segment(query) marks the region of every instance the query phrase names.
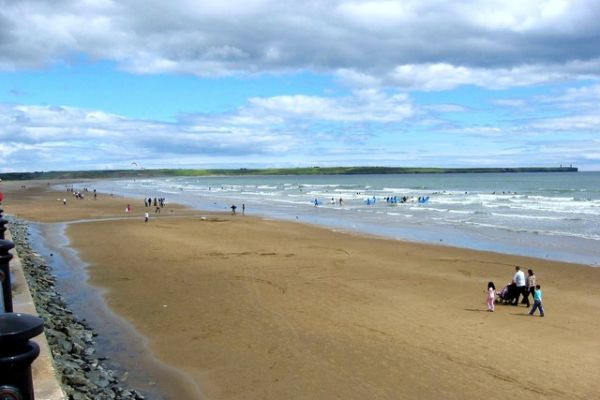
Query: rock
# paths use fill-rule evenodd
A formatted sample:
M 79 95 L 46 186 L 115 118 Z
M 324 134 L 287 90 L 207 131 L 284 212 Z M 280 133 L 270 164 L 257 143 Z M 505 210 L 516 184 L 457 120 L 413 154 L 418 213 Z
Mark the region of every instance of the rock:
M 96 370 L 87 374 L 88 379 L 94 384 L 99 387 L 103 388 L 107 387 L 110 383 L 109 379 L 105 372 L 101 370 Z
M 80 373 L 76 373 L 74 374 L 64 375 L 64 378 L 72 385 L 81 386 L 85 386 L 89 383 L 87 378 L 81 374 Z
M 75 400 L 90 400 L 90 397 L 80 392 L 74 392 L 71 396 L 72 399 Z

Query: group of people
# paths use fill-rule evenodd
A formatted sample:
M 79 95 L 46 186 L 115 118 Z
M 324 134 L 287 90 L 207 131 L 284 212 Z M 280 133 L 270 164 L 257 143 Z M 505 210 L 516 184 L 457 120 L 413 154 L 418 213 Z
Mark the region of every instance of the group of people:
M 236 215 L 236 211 L 237 207 L 235 204 L 230 207 L 232 211 L 232 215 Z M 245 204 L 242 204 L 242 215 L 245 215 Z
M 405 203 L 410 202 L 416 200 L 412 197 L 402 196 L 403 197 L 393 196 L 387 196 L 382 198 L 388 204 L 394 204 Z M 376 204 L 377 200 L 377 196 L 370 196 L 363 201 L 368 205 L 372 205 Z M 341 207 L 343 204 L 343 199 L 340 197 L 336 202 L 336 199 L 332 197 L 328 204 L 333 205 L 337 204 Z M 416 199 L 419 204 L 424 204 L 429 200 L 429 196 L 420 196 Z M 319 207 L 322 203 L 318 198 L 314 198 L 313 203 L 314 207 Z M 355 194 L 359 195 L 362 193 L 358 192 Z
M 89 192 L 88 188 L 87 187 L 80 191 L 79 190 L 75 190 L 73 186 L 67 186 L 66 191 L 71 193 L 74 198 L 80 200 L 84 200 L 85 196 L 84 192 Z M 94 200 L 95 199 L 97 198 L 97 193 L 95 188 L 93 191 Z M 67 199 L 63 197 L 63 204 L 66 205 L 67 203 Z
M 527 278 L 519 266 L 515 266 L 515 273 L 511 282 L 498 293 L 493 282 L 488 282 L 487 295 L 487 301 L 488 311 L 493 312 L 495 308 L 496 295 L 503 301 L 514 306 L 518 306 L 521 297 L 521 304 L 525 304 L 527 308 L 531 307 L 529 315 L 534 315 L 535 311 L 539 309 L 541 318 L 544 316 L 544 310 L 542 302 L 542 292 L 541 287 L 537 282 L 536 276 L 532 269 L 528 269 L 528 274 Z M 533 301 L 532 308 L 529 297 L 531 294 Z
M 150 207 L 153 205 L 154 207 L 163 208 L 165 203 L 165 198 L 157 198 L 155 197 L 154 199 L 150 198 L 144 198 L 144 201 L 145 207 Z

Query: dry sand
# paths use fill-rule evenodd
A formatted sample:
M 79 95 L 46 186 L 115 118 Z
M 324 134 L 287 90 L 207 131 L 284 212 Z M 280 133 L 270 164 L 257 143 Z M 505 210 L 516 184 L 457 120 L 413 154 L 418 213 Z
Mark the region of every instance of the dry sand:
M 190 374 L 209 399 L 446 399 L 516 398 L 597 399 L 600 389 L 600 269 L 536 259 L 359 236 L 296 223 L 264 220 L 247 216 L 204 214 L 179 207 L 144 224 L 140 199 L 133 218 L 70 224 L 67 233 L 83 259 L 89 263 L 93 283 L 107 289 L 108 304 L 149 338 L 151 348 L 161 360 Z M 10 194 L 4 204 L 5 212 L 35 221 L 64 221 L 122 215 L 128 200 L 102 195 L 96 200 L 69 201 L 66 207 L 56 200 L 64 195 L 41 188 L 24 189 L 2 182 L 0 189 Z M 486 312 L 484 290 L 491 279 L 499 289 L 512 278 L 515 264 L 534 269 L 544 292 L 545 318 L 527 316 L 527 308 L 497 305 L 495 314 Z

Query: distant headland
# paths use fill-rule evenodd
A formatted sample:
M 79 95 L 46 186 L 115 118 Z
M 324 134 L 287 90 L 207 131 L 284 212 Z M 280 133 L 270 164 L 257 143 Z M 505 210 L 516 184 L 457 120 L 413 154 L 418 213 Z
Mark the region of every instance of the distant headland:
M 211 176 L 268 175 L 347 175 L 370 174 L 422 174 L 426 173 L 433 174 L 456 173 L 537 173 L 560 172 L 579 172 L 577 167 L 545 167 L 469 168 L 387 167 L 376 167 L 360 166 L 358 167 L 316 167 L 251 169 L 247 168 L 233 169 L 142 169 L 99 170 L 77 171 L 47 171 L 0 173 L 0 179 L 4 180 L 63 179 L 101 179 L 139 177 L 165 177 L 188 176 Z

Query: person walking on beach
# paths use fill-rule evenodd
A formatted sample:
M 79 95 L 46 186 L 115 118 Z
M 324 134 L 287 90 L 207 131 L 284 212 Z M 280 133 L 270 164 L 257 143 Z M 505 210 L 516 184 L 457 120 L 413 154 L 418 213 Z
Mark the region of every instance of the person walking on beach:
M 542 294 L 541 287 L 540 285 L 536 285 L 534 292 L 534 303 L 528 315 L 533 316 L 537 308 L 538 309 L 539 309 L 541 318 L 542 317 L 544 317 L 544 311 L 542 301 Z
M 149 220 L 149 213 L 147 212 L 145 212 L 144 217 L 146 224 Z
M 243 203 L 242 206 L 242 215 L 245 215 L 245 203 Z
M 237 206 L 235 205 L 233 205 L 230 207 L 232 211 L 232 215 L 236 215 L 236 210 Z
M 525 277 L 524 273 L 521 271 L 519 266 L 515 266 L 515 273 L 513 277 L 513 281 L 516 286 L 516 293 L 514 301 L 512 305 L 517 306 L 519 303 L 519 298 L 521 294 L 526 301 L 527 308 L 530 306 L 529 300 L 527 294 L 527 289 Z
M 536 277 L 532 269 L 528 269 L 527 285 L 527 289 L 526 296 L 522 301 L 523 304 L 529 304 L 529 295 L 531 294 L 532 299 L 534 298 L 534 294 L 535 288 L 537 284 L 536 279 Z
M 495 300 L 496 290 L 495 286 L 493 282 L 489 282 L 488 284 L 487 295 L 487 302 L 488 312 L 494 312 L 495 308 Z

